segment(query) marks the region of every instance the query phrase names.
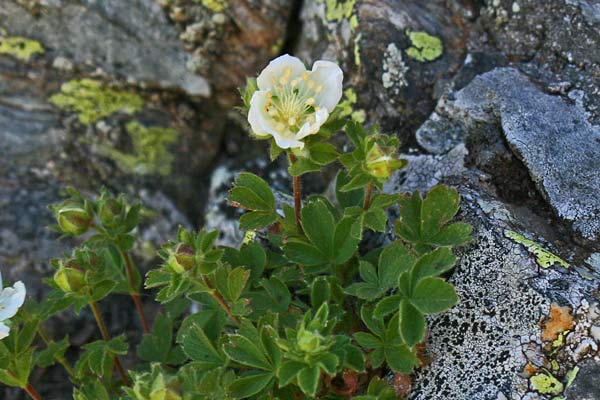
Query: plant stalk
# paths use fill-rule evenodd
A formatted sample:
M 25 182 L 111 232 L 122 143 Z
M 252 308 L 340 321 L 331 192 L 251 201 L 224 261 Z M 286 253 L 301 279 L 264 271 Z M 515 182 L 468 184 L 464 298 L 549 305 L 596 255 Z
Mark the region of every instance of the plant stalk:
M 75 372 L 63 356 L 58 354 L 53 358 L 63 366 L 72 380 L 75 380 Z M 39 327 L 37 332 L 40 337 L 44 342 L 47 345 L 49 345 L 51 341 L 42 327 Z
M 212 289 L 210 292 L 213 297 L 221 307 L 226 313 L 236 324 L 240 325 L 241 323 L 240 319 L 232 313 L 231 309 L 219 292 L 216 289 L 212 288 L 208 280 L 205 275 L 202 275 L 203 280 L 207 287 Z
M 370 181 L 366 188 L 365 196 L 364 201 L 364 205 L 363 207 L 365 211 L 368 210 L 371 204 L 372 195 L 373 187 L 373 183 L 371 182 Z
M 303 231 L 301 223 L 301 213 L 302 203 L 301 196 L 302 198 L 301 187 L 301 183 L 300 176 L 293 176 L 293 188 L 294 200 L 295 216 L 298 233 L 302 233 Z M 296 156 L 290 152 L 289 157 L 290 165 L 293 165 L 296 161 Z
M 128 252 L 120 251 L 123 258 L 125 262 L 126 270 L 130 286 L 132 290 L 131 296 L 133 300 L 139 317 L 143 328 L 144 333 L 150 333 L 150 327 L 147 318 L 145 314 L 140 300 L 139 293 L 135 285 L 133 270 L 135 268 Z
M 98 306 L 95 301 L 91 301 L 89 304 L 91 308 L 104 341 L 106 342 L 110 341 L 110 337 L 107 329 Z M 114 355 L 113 362 L 114 366 L 119 372 L 125 384 L 129 384 L 129 380 L 121 363 L 118 357 Z
M 42 398 L 37 391 L 30 385 L 32 384 L 27 384 L 27 385 L 24 389 L 25 392 L 34 400 L 42 400 Z

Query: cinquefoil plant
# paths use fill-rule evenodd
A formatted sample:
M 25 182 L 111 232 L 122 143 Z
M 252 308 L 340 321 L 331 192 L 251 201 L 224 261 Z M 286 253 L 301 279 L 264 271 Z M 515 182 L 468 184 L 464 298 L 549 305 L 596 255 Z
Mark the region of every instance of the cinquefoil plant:
M 278 203 L 269 185 L 258 176 L 245 172 L 238 176 L 227 198 L 231 205 L 245 210 L 239 228 L 254 233 L 238 249 L 216 245 L 217 232 L 179 230 L 175 241 L 165 244 L 159 253 L 163 264 L 147 273 L 143 287 L 151 290 L 162 307 L 150 326 L 139 297 L 142 280 L 132 257 L 141 207 L 104 192 L 98 200 L 87 199 L 71 188 L 67 200 L 51 207 L 56 216 L 58 232 L 83 239 L 73 253 L 51 263 L 57 270 L 47 281 L 53 290 L 39 305 L 29 298 L 22 308 L 26 288 L 19 282 L 0 292 L 0 382 L 22 388 L 34 399 L 42 398 L 28 382 L 32 369 L 59 363 L 65 368 L 73 385 L 73 398 L 79 400 L 329 399 L 384 400 L 399 398 L 388 382 L 391 374 L 408 374 L 422 364 L 417 349 L 426 338 L 426 316 L 447 310 L 459 301 L 454 288 L 442 278 L 457 262 L 451 248 L 469 241 L 471 226 L 461 222 L 451 223 L 460 206 L 457 191 L 438 185 L 427 194 L 385 194 L 381 185 L 407 162 L 397 158 L 398 139 L 341 118 L 337 107 L 342 91 L 342 70 L 332 62 L 317 61 L 309 72 L 299 59 L 286 55 L 273 60 L 256 79 L 249 79 L 242 96 L 252 131 L 256 138 L 270 141 L 272 160 L 285 152 L 293 180 L 294 204 Z M 77 313 L 88 307 L 93 313 L 102 339 L 82 346 L 73 365 L 65 355 L 71 345 L 69 338 L 51 339 L 43 329 L 44 322 L 58 312 L 71 308 Z M 118 293 L 130 294 L 144 338 L 133 344 L 124 335 L 112 336 L 104 323 L 99 301 Z M 334 199 L 319 195 L 301 196 L 300 177 L 339 160 Z M 381 248 L 361 248 L 364 231 L 384 232 L 388 224 L 388 207 L 399 206 L 399 218 L 394 222 L 397 240 Z M 352 151 L 342 155 L 328 139 L 343 129 L 352 144 Z

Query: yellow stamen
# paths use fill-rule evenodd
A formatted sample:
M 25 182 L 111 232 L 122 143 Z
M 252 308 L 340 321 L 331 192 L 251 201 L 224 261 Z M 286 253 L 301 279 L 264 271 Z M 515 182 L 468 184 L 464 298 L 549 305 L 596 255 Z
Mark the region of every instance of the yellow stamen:
M 315 103 L 315 99 L 311 97 L 306 100 L 306 104 L 307 106 L 311 106 Z
M 308 79 L 309 75 L 309 73 L 307 72 L 303 72 L 301 75 L 301 79 L 305 81 Z
M 317 94 L 321 92 L 323 88 L 322 84 L 321 86 L 320 84 L 315 90 L 315 91 Z
M 314 86 L 314 81 L 310 80 L 308 80 L 307 85 L 309 89 L 312 89 Z
M 298 81 L 295 79 L 291 81 L 291 85 L 292 87 L 296 87 L 298 85 Z
M 287 67 L 284 72 L 284 76 L 288 78 L 291 76 L 291 68 L 289 67 Z
M 292 126 L 296 124 L 296 118 L 294 117 L 290 117 L 288 120 L 288 125 Z

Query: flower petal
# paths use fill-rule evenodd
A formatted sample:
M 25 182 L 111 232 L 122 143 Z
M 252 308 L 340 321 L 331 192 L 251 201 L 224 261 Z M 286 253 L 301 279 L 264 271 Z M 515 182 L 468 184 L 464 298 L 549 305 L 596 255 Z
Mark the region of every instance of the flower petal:
M 0 323 L 0 340 L 1 340 L 8 336 L 10 331 L 9 327 L 4 324 L 1 321 Z
M 253 132 L 258 136 L 269 136 L 271 133 L 264 127 L 268 127 L 270 125 L 268 120 L 266 116 L 265 107 L 267 99 L 267 91 L 256 91 L 253 95 L 250 102 L 250 107 L 248 116 L 248 120 L 251 126 Z
M 342 91 L 343 73 L 339 66 L 333 62 L 321 60 L 314 62 L 309 79 L 312 79 L 315 83 L 316 87 L 323 86 L 320 92 L 316 97 L 316 104 L 326 108 L 331 113 L 335 107 L 339 102 L 342 96 Z
M 283 149 L 294 148 L 298 148 L 303 149 L 304 145 L 304 143 L 293 138 L 284 137 L 284 136 L 277 134 L 278 135 L 273 135 L 273 137 L 276 143 L 279 147 Z
M 0 292 L 0 322 L 10 318 L 15 315 L 24 302 L 26 293 L 26 290 L 24 285 L 21 281 L 17 281 L 12 288 L 8 287 L 4 289 Z
M 286 68 L 290 67 L 290 77 L 297 77 L 306 71 L 306 67 L 301 60 L 288 54 L 285 54 L 271 61 L 260 74 L 257 79 L 257 83 L 260 90 L 270 90 L 273 86 L 273 80 L 277 81 L 285 72 Z
M 315 134 L 319 131 L 321 126 L 327 121 L 329 114 L 326 108 L 322 108 L 314 113 L 315 121 L 311 123 L 307 121 L 302 126 L 296 135 L 295 139 L 300 140 L 310 135 Z

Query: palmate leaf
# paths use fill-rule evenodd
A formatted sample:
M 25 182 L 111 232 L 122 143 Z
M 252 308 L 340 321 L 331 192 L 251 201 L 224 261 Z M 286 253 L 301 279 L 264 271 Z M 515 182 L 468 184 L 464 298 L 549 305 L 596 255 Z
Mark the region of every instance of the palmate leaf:
M 241 173 L 236 180 L 233 188 L 229 191 L 228 200 L 239 205 L 240 207 L 251 211 L 240 218 L 240 228 L 246 230 L 255 230 L 269 225 L 276 221 L 277 217 L 275 197 L 271 189 L 263 179 L 251 173 Z
M 334 214 L 335 208 L 322 197 L 318 197 L 310 200 L 302 209 L 302 225 L 307 240 L 299 239 L 291 239 L 284 246 L 284 254 L 289 260 L 305 266 L 312 266 L 341 265 L 354 255 L 357 249 L 361 236 L 360 226 L 355 218 L 349 217 L 343 217 L 339 220 Z
M 469 240 L 472 229 L 470 225 L 460 222 L 449 225 L 446 224 L 458 213 L 459 203 L 459 196 L 457 191 L 439 184 L 433 188 L 423 200 L 418 192 L 400 197 L 400 217 L 395 226 L 396 233 L 404 240 L 413 244 L 416 250 L 422 253 L 438 246 L 453 246 L 462 244 Z

